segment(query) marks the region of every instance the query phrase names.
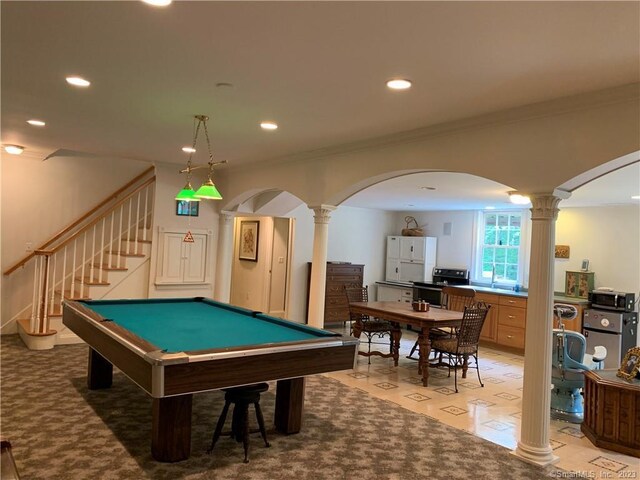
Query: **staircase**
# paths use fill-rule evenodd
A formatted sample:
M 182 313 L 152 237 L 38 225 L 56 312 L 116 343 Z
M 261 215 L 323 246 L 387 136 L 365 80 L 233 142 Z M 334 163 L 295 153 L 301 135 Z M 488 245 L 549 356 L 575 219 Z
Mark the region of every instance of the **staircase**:
M 26 315 L 17 320 L 18 332 L 27 346 L 35 350 L 52 348 L 55 344 L 76 343 L 81 340 L 63 326 L 62 321 L 63 301 L 68 300 L 89 299 L 116 298 L 118 289 L 137 272 L 148 267 L 151 250 L 151 228 L 153 220 L 153 208 L 155 177 L 151 168 L 124 186 L 22 260 L 4 273 L 8 275 L 19 268 L 32 269 L 33 287 L 32 303 L 23 309 Z

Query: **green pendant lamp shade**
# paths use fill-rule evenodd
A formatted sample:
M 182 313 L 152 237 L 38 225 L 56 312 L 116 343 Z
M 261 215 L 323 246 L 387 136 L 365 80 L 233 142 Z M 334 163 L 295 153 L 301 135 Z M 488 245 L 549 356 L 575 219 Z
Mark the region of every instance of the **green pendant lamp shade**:
M 202 200 L 194 195 L 196 194 L 190 182 L 188 181 L 184 188 L 176 195 L 175 199 L 183 201 L 193 201 L 198 202 Z
M 195 198 L 199 200 L 201 199 L 220 200 L 222 199 L 222 195 L 218 191 L 210 177 L 209 177 L 207 181 L 195 192 Z

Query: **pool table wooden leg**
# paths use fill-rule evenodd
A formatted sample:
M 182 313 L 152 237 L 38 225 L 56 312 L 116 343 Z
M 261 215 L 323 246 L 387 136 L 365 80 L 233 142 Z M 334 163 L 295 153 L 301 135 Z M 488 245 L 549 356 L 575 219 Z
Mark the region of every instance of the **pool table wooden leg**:
M 90 390 L 110 388 L 112 384 L 113 372 L 113 365 L 96 351 L 92 348 L 89 349 L 88 364 L 87 386 Z
M 301 430 L 304 404 L 304 394 L 305 386 L 304 377 L 284 380 L 279 380 L 277 383 L 275 413 L 275 426 L 278 431 L 282 433 L 289 434 L 297 433 Z
M 175 462 L 187 459 L 190 455 L 191 431 L 192 394 L 186 394 L 177 396 L 153 399 L 152 412 L 152 455 L 156 460 L 164 462 Z

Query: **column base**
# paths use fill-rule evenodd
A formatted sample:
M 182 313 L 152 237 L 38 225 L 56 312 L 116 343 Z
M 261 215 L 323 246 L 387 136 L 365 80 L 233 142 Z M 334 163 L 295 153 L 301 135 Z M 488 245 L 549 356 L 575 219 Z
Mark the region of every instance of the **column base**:
M 511 452 L 514 455 L 528 462 L 541 466 L 546 466 L 555 463 L 559 460 L 559 457 L 555 456 L 551 447 L 542 448 L 527 446 L 524 445 L 519 441 L 516 450 Z

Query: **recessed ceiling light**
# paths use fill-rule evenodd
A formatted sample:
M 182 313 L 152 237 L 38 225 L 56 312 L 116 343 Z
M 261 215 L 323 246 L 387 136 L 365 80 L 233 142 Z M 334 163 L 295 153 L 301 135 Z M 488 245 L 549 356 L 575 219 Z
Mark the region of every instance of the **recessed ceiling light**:
M 33 126 L 45 126 L 46 124 L 45 122 L 40 120 L 35 119 L 31 119 L 27 121 L 27 123 Z
M 170 5 L 172 2 L 172 0 L 142 0 L 143 2 L 148 4 L 154 6 L 162 7 Z
M 91 83 L 85 79 L 81 77 L 77 76 L 68 76 L 70 77 L 66 77 L 66 82 L 74 86 L 83 87 L 88 87 Z
M 493 206 L 486 206 L 485 209 L 488 210 L 493 210 L 497 207 Z
M 19 155 L 24 151 L 24 147 L 23 146 L 15 145 L 5 145 L 4 148 L 7 153 L 15 155 Z
M 633 199 L 640 200 L 640 195 L 637 195 L 635 196 L 630 197 Z
M 420 189 L 424 190 L 428 190 L 432 191 L 437 189 L 434 187 L 426 186 L 422 186 L 424 187 L 420 187 Z
M 270 121 L 265 121 L 260 123 L 261 128 L 265 130 L 276 130 L 278 127 L 277 123 Z
M 196 151 L 196 149 L 191 147 L 185 146 L 186 147 L 182 147 L 182 151 L 188 153 L 195 153 Z
M 386 82 L 386 84 L 388 88 L 395 90 L 404 90 L 408 89 L 412 86 L 412 82 L 406 79 L 392 79 Z

